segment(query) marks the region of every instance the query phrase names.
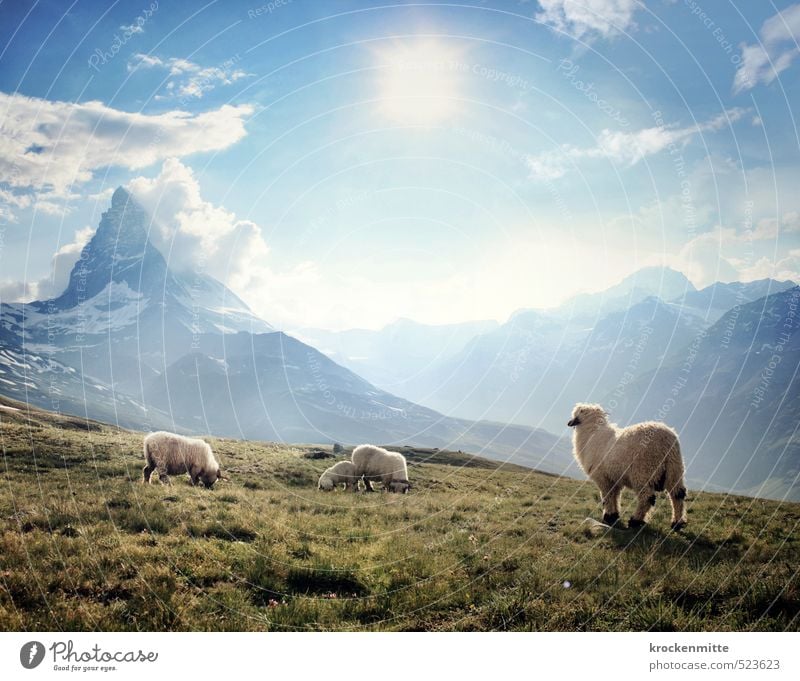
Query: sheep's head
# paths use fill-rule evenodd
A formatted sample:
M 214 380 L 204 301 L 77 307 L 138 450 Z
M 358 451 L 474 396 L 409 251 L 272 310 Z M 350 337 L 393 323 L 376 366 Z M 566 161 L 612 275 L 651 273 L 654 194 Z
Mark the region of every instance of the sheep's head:
M 205 472 L 200 476 L 202 481 L 206 488 L 211 489 L 217 480 L 223 480 L 227 481 L 230 479 L 225 476 L 220 468 L 216 468 L 218 469 L 206 472 Z
M 597 425 L 607 423 L 608 414 L 599 404 L 592 404 L 578 403 L 573 410 L 571 420 L 566 424 L 570 427 L 576 427 L 583 424 L 592 424 Z
M 334 488 L 334 484 L 330 476 L 323 474 L 320 478 L 318 484 L 318 489 L 324 491 L 332 491 Z
M 395 493 L 399 493 L 406 494 L 411 487 L 411 483 L 407 480 L 394 480 L 389 483 L 389 491 Z

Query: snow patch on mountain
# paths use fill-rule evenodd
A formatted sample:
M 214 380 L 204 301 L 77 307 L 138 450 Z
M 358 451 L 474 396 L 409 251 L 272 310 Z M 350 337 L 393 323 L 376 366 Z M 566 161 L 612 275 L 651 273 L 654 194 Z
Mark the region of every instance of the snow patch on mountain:
M 72 333 L 79 335 L 100 334 L 121 329 L 135 323 L 138 317 L 149 301 L 137 291 L 131 289 L 127 282 L 118 283 L 111 281 L 100 293 L 72 308 L 64 310 L 49 311 L 47 306 L 40 306 L 38 310 L 28 310 L 26 318 L 26 326 L 44 328 L 50 333 Z

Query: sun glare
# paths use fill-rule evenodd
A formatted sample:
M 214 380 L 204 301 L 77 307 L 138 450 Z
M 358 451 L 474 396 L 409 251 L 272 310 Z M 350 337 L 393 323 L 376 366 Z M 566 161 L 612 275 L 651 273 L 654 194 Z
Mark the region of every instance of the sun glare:
M 379 78 L 379 107 L 381 114 L 396 122 L 423 125 L 437 123 L 454 114 L 458 106 L 456 81 L 460 68 L 460 63 L 455 52 L 436 42 L 415 42 L 396 45 L 381 51 L 378 55 L 382 66 Z

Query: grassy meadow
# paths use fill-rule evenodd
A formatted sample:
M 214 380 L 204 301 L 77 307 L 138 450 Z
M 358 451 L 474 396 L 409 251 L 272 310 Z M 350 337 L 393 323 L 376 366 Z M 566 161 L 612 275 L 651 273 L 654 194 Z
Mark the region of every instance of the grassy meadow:
M 321 447 L 209 439 L 231 480 L 209 489 L 190 487 L 187 476 L 175 476 L 171 486 L 141 484 L 142 434 L 37 410 L 3 399 L 0 408 L 2 479 L 0 486 L 0 630 L 568 630 L 797 630 L 800 607 L 798 522 L 800 505 L 689 491 L 689 526 L 679 534 L 669 532 L 669 502 L 661 496 L 649 525 L 641 531 L 614 530 L 595 535 L 584 519 L 602 515 L 595 486 L 456 453 L 406 449 L 413 488 L 409 495 L 325 493 L 316 490 L 316 478 L 335 458 L 312 458 Z M 622 498 L 629 515 L 634 499 L 628 493 Z

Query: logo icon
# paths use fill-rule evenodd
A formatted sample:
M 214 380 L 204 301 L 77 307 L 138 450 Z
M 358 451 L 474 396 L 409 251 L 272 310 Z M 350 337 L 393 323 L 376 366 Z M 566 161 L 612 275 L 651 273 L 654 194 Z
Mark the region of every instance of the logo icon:
M 45 654 L 45 648 L 43 644 L 37 641 L 31 641 L 24 644 L 20 651 L 20 661 L 23 667 L 27 669 L 34 669 L 43 661 Z

